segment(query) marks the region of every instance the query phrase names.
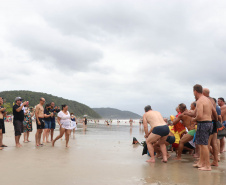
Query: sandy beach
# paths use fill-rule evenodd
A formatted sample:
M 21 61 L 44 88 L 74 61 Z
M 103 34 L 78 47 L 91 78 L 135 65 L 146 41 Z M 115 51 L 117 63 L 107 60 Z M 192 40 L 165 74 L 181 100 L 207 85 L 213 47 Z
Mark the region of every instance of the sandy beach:
M 74 185 L 72 184 L 85 185 L 93 184 L 102 185 L 126 185 L 124 184 L 137 185 L 147 184 L 156 185 L 214 185 L 225 185 L 226 181 L 226 166 L 225 153 L 221 155 L 221 161 L 218 167 L 212 167 L 212 172 L 206 172 L 200 171 L 192 167 L 194 159 L 189 155 L 182 155 L 182 161 L 175 161 L 171 159 L 176 155 L 173 153 L 167 164 L 163 164 L 158 158 L 155 164 L 150 164 L 145 161 L 150 157 L 141 155 L 143 148 L 139 145 L 132 145 L 132 140 L 135 136 L 139 141 L 143 141 L 143 131 L 136 125 L 131 128 L 125 125 L 116 125 L 108 126 L 100 124 L 89 123 L 86 131 L 83 130 L 82 125 L 79 125 L 74 140 L 71 136 L 69 143 L 70 149 L 65 149 L 65 139 L 57 141 L 54 148 L 49 142 L 46 146 L 35 148 L 34 135 L 36 131 L 36 127 L 33 122 L 34 129 L 30 137 L 31 143 L 23 143 L 23 148 L 15 148 L 12 123 L 6 122 L 6 133 L 4 136 L 4 143 L 9 146 L 0 152 L 1 180 L 2 185 L 56 185 Z M 59 133 L 57 129 L 54 137 Z

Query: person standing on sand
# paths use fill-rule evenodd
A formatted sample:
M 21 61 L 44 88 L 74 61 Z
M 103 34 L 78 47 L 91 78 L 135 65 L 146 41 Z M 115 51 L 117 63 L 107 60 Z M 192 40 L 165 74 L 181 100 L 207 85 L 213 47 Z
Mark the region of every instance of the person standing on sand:
M 213 105 L 209 98 L 205 97 L 203 94 L 203 89 L 201 85 L 197 84 L 193 87 L 193 90 L 196 101 L 196 117 L 192 118 L 192 122 L 197 122 L 196 143 L 196 144 L 200 145 L 200 158 L 197 164 L 192 165 L 200 170 L 207 171 L 211 171 L 210 161 L 209 156 L 208 141 L 213 129 L 212 116 L 216 122 L 218 119 L 217 112 L 216 114 L 216 109 Z
M 35 138 L 36 142 L 36 146 L 43 146 L 43 144 L 41 144 L 41 137 L 43 130 L 45 126 L 44 117 L 44 110 L 43 106 L 45 102 L 45 100 L 42 96 L 42 98 L 40 98 L 40 102 L 36 107 L 35 115 L 36 119 L 37 133 L 36 131 Z
M 224 98 L 220 97 L 219 99 L 218 97 L 218 105 L 220 106 L 222 119 L 222 123 L 225 128 L 226 126 L 226 107 Z M 221 140 L 220 138 L 220 153 L 221 153 L 225 152 L 224 147 L 225 149 L 225 139 L 224 136 Z
M 56 127 L 55 118 L 58 112 L 60 112 L 60 109 L 56 106 L 55 108 L 55 103 L 53 102 L 51 102 L 51 110 L 49 110 L 53 113 L 53 117 L 49 118 L 51 119 L 51 127 L 50 131 L 51 135 L 51 143 L 53 141 L 53 137 L 55 128 Z
M 52 146 L 54 147 L 55 142 L 59 139 L 65 134 L 66 141 L 66 145 L 67 149 L 69 147 L 68 145 L 69 141 L 69 137 L 71 133 L 71 121 L 70 114 L 68 110 L 68 106 L 64 104 L 63 106 L 62 104 L 62 110 L 58 113 L 57 117 L 57 121 L 60 126 L 60 135 L 57 136 L 52 142 Z
M 51 117 L 53 117 L 53 114 L 50 110 L 51 106 L 50 104 L 46 104 L 44 112 L 44 117 L 45 125 L 43 133 L 43 143 L 50 143 L 49 139 L 49 135 L 51 127 Z
M 214 118 L 212 114 L 212 120 L 213 128 L 211 134 L 209 138 L 209 142 L 208 143 L 209 149 L 214 158 L 213 163 L 212 161 L 211 166 L 218 166 L 218 156 L 219 150 L 218 152 L 217 136 L 217 129 L 218 113 L 217 115 L 217 119 Z M 208 88 L 203 88 L 203 95 L 208 98 L 211 102 L 215 110 L 216 110 L 216 103 L 213 98 L 212 98 L 209 96 L 210 92 Z M 219 113 L 220 115 L 222 114 L 220 113 Z M 210 147 L 211 145 L 212 147 L 212 148 Z M 216 112 L 217 114 L 217 111 Z
M 87 127 L 87 118 L 85 116 L 83 119 L 83 125 L 86 130 Z
M 7 112 L 5 112 L 6 108 L 2 107 L 3 103 L 3 100 L 1 96 L 0 99 L 0 150 L 4 149 L 1 147 L 7 147 L 7 146 L 3 144 L 3 134 L 5 134 L 5 130 L 4 117 L 6 116 Z
M 16 103 L 15 104 L 13 107 L 13 116 L 14 114 L 13 122 L 15 133 L 15 139 L 16 147 L 22 147 L 22 146 L 19 141 L 22 133 L 23 133 L 23 128 L 24 114 L 23 107 L 29 103 L 26 101 L 21 104 L 22 100 L 22 98 L 20 97 L 16 97 L 15 100 Z
M 151 162 L 154 163 L 155 161 L 154 151 L 153 142 L 154 144 L 157 140 L 161 150 L 163 157 L 162 163 L 163 162 L 167 163 L 167 152 L 165 142 L 167 138 L 170 131 L 169 132 L 169 128 L 163 118 L 160 112 L 154 111 L 152 110 L 150 105 L 149 105 L 144 108 L 145 109 L 145 113 L 143 116 L 143 123 L 145 134 L 146 141 L 148 149 L 149 152 L 151 157 L 147 162 Z M 151 129 L 149 133 L 148 131 L 148 122 L 151 126 Z
M 29 133 L 32 132 L 32 117 L 34 116 L 34 112 L 33 108 L 30 108 L 29 110 L 29 104 L 27 104 L 26 107 L 24 116 L 24 120 L 23 124 L 24 128 L 24 143 L 29 142 L 30 142 L 29 139 Z
M 77 119 L 75 115 L 74 117 L 74 113 L 70 113 L 71 119 L 71 121 L 76 122 L 76 126 L 77 128 Z M 76 128 L 75 127 L 73 130 L 73 139 L 75 136 L 75 132 Z

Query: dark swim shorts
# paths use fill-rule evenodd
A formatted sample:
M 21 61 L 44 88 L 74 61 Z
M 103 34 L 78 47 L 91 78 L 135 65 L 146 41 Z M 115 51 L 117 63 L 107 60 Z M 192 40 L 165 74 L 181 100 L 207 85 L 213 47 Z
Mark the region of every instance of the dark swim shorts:
M 170 131 L 169 132 L 169 127 L 166 125 L 162 125 L 164 126 L 160 126 L 154 127 L 154 128 L 152 132 L 154 134 L 162 136 L 160 137 L 167 136 L 168 135 Z
M 195 142 L 196 140 L 196 144 L 201 145 L 208 145 L 208 141 L 209 137 L 211 134 L 212 133 L 213 125 L 212 121 L 200 121 L 202 122 L 198 122 L 197 127 L 196 138 Z
M 217 133 L 217 125 L 216 121 L 212 121 L 213 125 L 213 129 L 212 130 L 211 135 L 215 133 Z
M 5 132 L 5 128 L 4 119 L 0 119 L 0 130 L 2 130 L 2 134 L 6 133 Z
M 173 144 L 175 141 L 175 136 L 168 136 L 166 140 L 166 142 L 170 143 L 168 144 Z
M 20 136 L 23 132 L 23 122 L 19 120 L 13 120 L 14 130 L 15 132 L 15 136 Z
M 45 125 L 44 118 L 38 118 L 41 123 L 41 125 L 39 125 L 37 119 L 36 121 L 37 129 L 44 129 L 45 127 Z

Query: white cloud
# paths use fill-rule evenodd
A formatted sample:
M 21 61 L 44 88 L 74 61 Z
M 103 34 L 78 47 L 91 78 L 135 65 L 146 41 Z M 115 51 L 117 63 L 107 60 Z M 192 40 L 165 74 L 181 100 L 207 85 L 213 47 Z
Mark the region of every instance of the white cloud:
M 211 90 L 211 96 L 217 97 L 226 95 L 225 77 L 226 59 L 225 9 L 225 3 L 218 1 L 154 1 L 81 1 L 58 0 L 52 1 L 3 1 L 0 8 L 0 19 L 2 26 L 0 33 L 0 52 L 1 70 L 0 77 L 2 90 L 24 89 L 44 92 L 74 100 L 84 103 L 91 107 L 112 107 L 136 112 L 142 114 L 144 105 L 151 104 L 153 108 L 160 111 L 165 116 L 175 113 L 175 107 L 182 102 L 186 103 L 188 107 L 194 99 L 192 88 L 194 84 L 199 83 Z

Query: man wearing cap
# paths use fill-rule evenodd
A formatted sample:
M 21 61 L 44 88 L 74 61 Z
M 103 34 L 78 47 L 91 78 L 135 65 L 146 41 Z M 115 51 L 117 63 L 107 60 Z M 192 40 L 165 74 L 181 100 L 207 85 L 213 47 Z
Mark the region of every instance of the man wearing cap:
M 19 141 L 22 133 L 23 133 L 23 127 L 24 115 L 24 111 L 22 110 L 24 106 L 25 105 L 29 102 L 25 101 L 25 102 L 21 104 L 22 100 L 22 98 L 20 97 L 16 97 L 15 100 L 15 105 L 13 107 L 13 116 L 14 114 L 13 122 L 15 134 L 15 137 L 16 147 L 22 147 L 22 146 Z

